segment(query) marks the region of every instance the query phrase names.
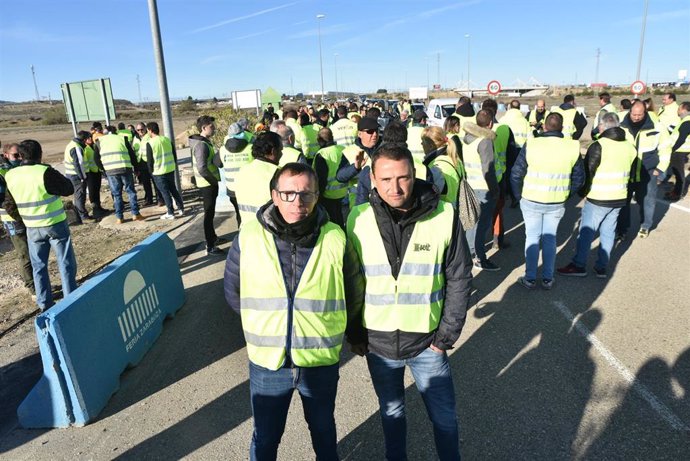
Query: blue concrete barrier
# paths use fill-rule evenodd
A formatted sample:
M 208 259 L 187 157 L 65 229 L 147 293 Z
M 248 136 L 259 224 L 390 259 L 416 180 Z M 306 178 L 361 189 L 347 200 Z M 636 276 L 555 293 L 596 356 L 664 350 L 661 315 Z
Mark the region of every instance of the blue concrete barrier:
M 161 333 L 163 320 L 172 315 L 184 304 L 184 290 L 174 244 L 166 234 L 156 233 L 119 258 L 48 311 L 38 316 L 35 323 L 44 372 L 43 376 L 18 408 L 19 423 L 26 428 L 38 428 L 83 426 L 96 417 L 119 387 L 119 377 L 126 368 L 137 364 L 143 357 Z

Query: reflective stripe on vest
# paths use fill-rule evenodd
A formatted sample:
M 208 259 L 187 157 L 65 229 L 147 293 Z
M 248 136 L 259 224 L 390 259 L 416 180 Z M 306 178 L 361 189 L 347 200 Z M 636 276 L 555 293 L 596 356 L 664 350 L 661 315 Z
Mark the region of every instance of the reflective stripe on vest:
M 4 208 L 2 208 L 3 203 L 1 201 L 0 204 L 0 222 L 15 222 L 15 220 L 8 214 Z M 6 173 L 10 170 L 1 165 L 0 165 L 0 176 L 5 177 Z
M 483 173 L 481 159 L 478 152 L 478 145 L 486 138 L 477 138 L 468 144 L 463 141 L 463 152 L 464 166 L 468 182 L 471 187 L 476 190 L 488 190 L 489 188 Z
M 658 120 L 666 129 L 670 134 L 680 122 L 680 119 L 677 112 L 678 112 L 679 105 L 674 101 L 669 104 L 662 107 L 659 113 Z
M 204 177 L 199 174 L 196 164 L 196 158 L 194 154 L 194 150 L 198 144 L 206 144 L 208 151 L 208 155 L 206 159 L 206 166 L 209 171 L 216 179 L 220 181 L 220 174 L 217 166 L 213 162 L 213 158 L 215 154 L 214 147 L 210 143 L 196 139 L 195 138 L 191 151 L 192 167 L 194 174 L 196 185 L 199 188 L 206 187 L 210 187 L 211 185 Z
M 606 138 L 601 138 L 597 141 L 601 147 L 601 160 L 592 180 L 590 191 L 586 197 L 598 200 L 618 200 L 626 198 L 631 166 L 636 157 L 636 152 L 633 146 L 626 140 L 620 141 L 616 141 Z
M 530 112 L 529 117 L 528 123 L 532 124 L 533 122 L 535 125 L 538 123 L 542 123 L 542 126 L 550 113 L 550 111 L 546 110 L 545 109 L 544 116 L 539 122 L 537 120 L 537 112 L 536 108 Z
M 531 137 L 531 128 L 529 123 L 519 109 L 510 108 L 503 116 L 500 121 L 503 124 L 508 125 L 513 133 L 516 146 L 521 148 L 529 137 Z
M 355 143 L 358 133 L 357 124 L 346 118 L 338 120 L 331 127 L 335 143 L 337 144 L 346 147 Z
M 458 191 L 461 177 L 460 174 L 451 162 L 451 158 L 446 155 L 443 155 L 436 158 L 432 161 L 430 166 L 438 168 L 442 173 L 446 186 L 446 193 L 440 196 L 440 199 L 451 204 L 453 208 L 457 208 Z
M 239 152 L 230 152 L 225 148 L 225 144 L 230 136 L 226 136 L 223 142 L 223 145 L 220 150 L 220 154 L 223 162 L 224 175 L 226 183 L 226 188 L 231 191 L 235 190 L 236 177 L 241 167 L 251 162 L 253 158 L 251 155 L 252 144 L 248 142 L 246 146 Z
M 315 126 L 310 124 L 302 127 L 301 132 L 302 137 L 301 142 L 302 151 L 307 159 L 312 160 L 317 151 L 321 148 L 320 147 L 317 140 L 318 136 L 318 130 Z
M 553 137 L 540 137 L 527 140 L 526 148 L 526 159 L 528 166 L 523 188 L 523 197 L 528 200 L 540 203 L 561 203 L 565 201 L 569 194 L 571 173 L 573 168 L 580 156 L 579 141 L 565 138 Z
M 253 161 L 241 167 L 235 179 L 235 191 L 243 227 L 246 222 L 256 221 L 256 213 L 262 205 L 271 200 L 270 186 L 270 182 L 278 166 L 270 162 L 262 160 L 254 159 Z
M 424 150 L 422 144 L 422 134 L 424 130 L 424 127 L 416 125 L 411 126 L 413 127 L 408 128 L 407 133 L 407 146 L 411 153 L 413 157 L 418 159 L 423 160 L 425 155 Z
M 146 147 L 150 138 L 150 136 L 147 132 L 142 138 L 138 140 L 138 142 L 134 141 L 136 146 L 135 151 L 137 154 L 137 159 L 140 161 L 146 161 L 147 156 Z M 134 144 L 133 147 L 134 149 Z
M 100 155 L 103 166 L 106 172 L 118 169 L 128 168 L 132 168 L 130 157 L 124 141 L 124 137 L 113 134 L 101 136 L 98 141 L 100 146 Z
M 336 178 L 336 176 L 343 154 L 344 147 L 339 145 L 334 145 L 320 149 L 316 154 L 317 156 L 321 156 L 326 163 L 328 169 L 327 176 L 327 183 L 323 195 L 326 199 L 343 199 L 347 194 L 348 184 L 339 182 Z
M 63 163 L 65 170 L 65 175 L 78 176 L 78 172 L 75 170 L 74 163 L 75 159 L 78 163 L 78 157 L 74 159 L 71 155 L 71 149 L 82 149 L 82 157 L 83 155 L 83 150 L 81 146 L 73 140 L 68 143 L 65 149 L 64 154 L 64 159 Z
M 153 156 L 154 166 L 152 174 L 158 176 L 173 172 L 175 169 L 175 160 L 172 151 L 173 150 L 171 141 L 167 137 L 158 135 L 149 139 L 147 144 L 151 146 Z
M 292 300 L 286 296 L 287 289 L 273 235 L 266 231 L 258 221 L 247 222 L 243 222 L 239 236 L 241 277 L 240 288 L 241 318 L 250 362 L 275 371 L 284 365 L 289 341 L 291 361 L 297 366 L 310 367 L 331 365 L 338 362 L 347 320 L 344 291 L 343 260 L 345 249 L 345 235 L 337 225 L 329 222 L 323 226 L 316 244 L 304 268 Z M 293 323 L 288 325 L 288 314 L 291 310 Z
M 593 127 L 597 128 L 599 124 L 603 115 L 610 112 L 615 114 L 618 115 L 617 111 L 614 105 L 610 103 L 609 103 L 601 107 L 601 108 L 597 113 L 593 122 Z M 619 121 L 623 119 L 619 118 Z
M 279 162 L 280 168 L 288 163 L 294 163 L 298 162 L 301 152 L 294 148 L 289 146 L 284 146 L 282 152 L 281 158 Z
M 5 176 L 8 189 L 11 193 L 16 203 L 17 209 L 26 227 L 46 227 L 62 222 L 67 218 L 60 197 L 50 194 L 46 191 L 43 177 L 48 165 L 25 165 L 11 169 Z
M 628 128 L 622 127 L 626 134 L 626 139 L 635 147 L 639 161 L 636 168 L 635 176 L 631 182 L 639 182 L 641 179 L 641 170 L 643 166 L 642 160 L 646 157 L 657 156 L 659 161 L 655 167 L 664 172 L 668 168 L 670 161 L 671 146 L 669 141 L 671 138 L 664 126 L 659 123 L 652 128 L 643 129 L 639 130 L 636 136 L 632 136 Z
M 445 294 L 445 275 L 443 269 L 444 256 L 452 238 L 454 210 L 450 204 L 440 201 L 436 210 L 427 217 L 416 223 L 406 249 L 397 279 L 392 276 L 391 268 L 373 211 L 368 203 L 355 207 L 348 218 L 347 235 L 357 253 L 366 277 L 366 287 L 363 320 L 365 328 L 381 331 L 396 331 L 428 333 L 437 329 L 442 314 Z
M 575 117 L 577 113 L 577 109 L 573 108 L 564 110 L 559 107 L 554 110 L 554 113 L 558 113 L 562 115 L 563 119 L 562 134 L 567 138 L 572 138 L 572 137 L 576 130 L 575 124 L 574 123 Z

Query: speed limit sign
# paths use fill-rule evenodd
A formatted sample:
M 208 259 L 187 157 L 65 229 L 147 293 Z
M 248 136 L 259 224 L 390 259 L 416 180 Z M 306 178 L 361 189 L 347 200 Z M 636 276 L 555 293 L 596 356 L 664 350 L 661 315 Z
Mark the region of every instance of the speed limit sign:
M 501 87 L 500 83 L 496 80 L 493 80 L 488 83 L 487 88 L 488 93 L 492 95 L 496 95 L 500 93 L 501 89 Z
M 645 83 L 642 81 L 638 80 L 634 82 L 633 82 L 631 86 L 631 92 L 636 95 L 642 94 L 645 93 L 646 87 Z

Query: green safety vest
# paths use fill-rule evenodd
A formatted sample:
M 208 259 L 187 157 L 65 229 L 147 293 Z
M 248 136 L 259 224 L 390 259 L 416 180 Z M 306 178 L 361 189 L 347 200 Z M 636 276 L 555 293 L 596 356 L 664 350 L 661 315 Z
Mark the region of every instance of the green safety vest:
M 526 148 L 526 158 L 528 167 L 524 182 L 522 195 L 525 199 L 535 202 L 547 204 L 562 203 L 568 198 L 570 187 L 572 169 L 580 157 L 580 148 L 579 141 L 566 138 L 552 137 L 540 137 L 527 140 Z
M 295 163 L 299 161 L 299 158 L 302 153 L 298 150 L 293 147 L 289 146 L 283 146 L 282 153 L 279 163 L 280 168 L 288 163 Z
M 676 125 L 669 141 L 670 146 L 674 146 L 677 141 L 679 137 L 680 126 L 686 123 L 690 123 L 690 114 L 682 118 L 680 122 Z M 673 152 L 677 153 L 686 153 L 690 152 L 690 135 L 686 137 L 686 138 L 683 144 Z
M 64 160 L 63 162 L 65 170 L 64 175 L 78 176 L 78 172 L 75 170 L 73 160 L 74 160 L 71 155 L 71 150 L 75 148 L 82 150 L 82 157 L 83 155 L 83 150 L 82 146 L 73 140 L 68 143 L 65 149 L 64 154 Z M 78 161 L 78 157 L 76 160 Z
M 208 169 L 219 182 L 220 180 L 220 175 L 218 167 L 213 163 L 213 158 L 215 154 L 214 147 L 208 142 L 202 141 L 208 148 L 208 155 L 206 161 L 206 165 Z M 200 188 L 205 187 L 210 187 L 211 185 L 208 181 L 199 174 L 197 169 L 195 156 L 192 148 L 191 156 L 192 162 L 192 166 L 196 183 L 196 187 Z
M 240 287 L 241 320 L 247 347 L 248 358 L 251 362 L 271 370 L 278 370 L 284 363 L 289 352 L 292 363 L 301 367 L 312 367 L 332 365 L 338 362 L 347 321 L 343 269 L 343 258 L 345 250 L 345 234 L 337 225 L 329 222 L 323 225 L 317 241 L 300 278 L 292 300 L 288 298 L 283 274 L 273 235 L 264 229 L 258 221 L 246 222 L 243 218 L 242 228 L 239 233 L 241 278 Z M 288 322 L 292 311 L 292 323 Z M 265 162 L 257 161 L 249 165 Z M 288 337 L 290 344 L 288 352 Z
M 635 175 L 630 181 L 638 183 L 641 179 L 641 171 L 643 164 L 642 160 L 645 155 L 652 155 L 656 153 L 659 158 L 659 164 L 655 167 L 661 171 L 666 171 L 670 163 L 671 145 L 669 141 L 670 137 L 669 133 L 661 123 L 655 123 L 654 128 L 648 129 L 642 129 L 638 131 L 637 135 L 633 137 L 628 128 L 622 127 L 626 134 L 626 139 L 635 147 L 639 161 L 637 164 Z
M 575 108 L 564 110 L 558 107 L 554 109 L 554 113 L 558 113 L 562 115 L 563 118 L 562 133 L 566 138 L 572 138 L 572 137 L 576 130 L 575 124 L 574 123 L 575 117 L 577 113 L 577 109 Z
M 427 333 L 436 330 L 443 312 L 445 283 L 444 258 L 452 239 L 454 211 L 449 203 L 439 201 L 437 210 L 415 224 L 397 279 L 392 276 L 390 264 L 373 211 L 369 203 L 362 204 L 352 210 L 347 223 L 347 235 L 357 254 L 366 278 L 366 287 L 363 314 L 363 323 L 366 328 L 379 331 L 397 331 Z
M 537 122 L 537 117 L 536 119 L 537 113 L 536 108 L 534 108 L 534 109 L 530 111 L 528 123 L 530 123 L 530 125 L 534 123 L 536 126 Z M 546 119 L 550 113 L 550 111 L 546 110 L 543 118 L 541 119 L 542 127 Z
M 230 136 L 226 136 L 223 142 L 223 145 L 220 150 L 220 154 L 223 162 L 224 173 L 226 184 L 226 188 L 231 191 L 235 191 L 235 185 L 236 177 L 241 167 L 251 162 L 253 158 L 251 154 L 252 144 L 248 143 L 242 151 L 234 153 L 229 151 L 225 148 L 225 144 Z
M 138 161 L 142 161 L 146 162 L 147 153 L 146 150 L 146 146 L 151 136 L 147 133 L 142 136 L 142 139 L 135 138 L 133 146 L 134 151 L 137 153 L 137 157 Z
M 305 156 L 308 160 L 313 160 L 314 156 L 320 147 L 317 140 L 318 138 L 318 129 L 315 128 L 313 124 L 303 126 L 301 131 L 302 137 L 301 142 L 302 150 Z
M 458 191 L 460 182 L 462 177 L 447 155 L 440 155 L 431 162 L 430 166 L 438 168 L 442 173 L 446 186 L 446 193 L 440 196 L 441 200 L 450 203 L 455 208 L 457 208 Z
M 499 122 L 508 126 L 513 133 L 516 145 L 520 148 L 522 147 L 528 138 L 532 137 L 532 132 L 529 121 L 524 116 L 518 109 L 510 108 L 503 116 Z
M 496 133 L 496 137 L 493 142 L 494 146 L 494 151 L 495 169 L 497 180 L 500 183 L 507 168 L 507 150 L 510 134 L 510 127 L 503 124 L 494 124 L 492 130 Z
M 424 159 L 425 155 L 422 143 L 422 134 L 425 127 L 418 125 L 414 125 L 407 129 L 407 146 L 412 154 L 413 158 L 416 158 L 422 160 Z
M 262 205 L 271 200 L 270 182 L 278 166 L 268 161 L 254 159 L 253 161 L 241 167 L 235 179 L 235 191 L 242 224 L 256 220 L 256 213 Z
M 292 129 L 295 138 L 293 144 L 295 148 L 301 151 L 302 149 L 302 128 L 296 120 L 291 118 L 285 120 L 286 125 Z
M 658 117 L 659 122 L 666 128 L 670 134 L 679 123 L 680 119 L 677 112 L 678 112 L 679 105 L 675 101 L 670 104 L 662 107 L 659 112 Z
M 616 113 L 618 116 L 616 108 L 613 104 L 609 103 L 601 107 L 601 108 L 597 113 L 594 120 L 593 125 L 594 128 L 597 128 L 601 119 L 602 116 L 609 112 Z M 618 119 L 621 120 L 623 119 Z
M 38 164 L 36 165 L 25 165 L 14 168 L 8 171 L 5 176 L 7 187 L 14 199 L 19 213 L 26 227 L 45 227 L 57 224 L 65 220 L 66 216 L 61 198 L 46 191 L 43 179 L 44 173 L 49 167 L 45 165 Z
M 357 124 L 346 118 L 340 119 L 331 126 L 331 128 L 335 142 L 339 145 L 345 146 L 353 145 L 357 138 L 358 133 Z
M 336 176 L 343 154 L 344 147 L 339 145 L 334 145 L 320 149 L 316 154 L 317 156 L 321 156 L 326 163 L 328 168 L 327 179 L 327 183 L 323 194 L 324 198 L 331 199 L 343 199 L 347 194 L 348 184 L 339 182 L 336 178 Z
M 478 137 L 470 143 L 468 145 L 463 139 L 463 155 L 465 172 L 467 176 L 467 181 L 472 188 L 476 190 L 488 190 L 489 188 L 484 176 L 482 169 L 482 165 L 480 156 L 478 152 L 478 146 L 485 138 Z M 495 164 L 493 168 L 497 168 Z
M 133 136 L 131 132 L 131 131 L 125 129 L 123 130 L 117 130 L 116 134 L 128 140 L 131 146 L 132 144 Z
M 3 207 L 3 203 L 1 201 L 0 203 L 0 222 L 15 222 L 15 221 L 6 211 Z M 5 177 L 6 173 L 11 170 L 6 168 L 2 165 L 0 165 L 0 176 Z
M 83 151 L 83 167 L 85 172 L 89 172 L 96 173 L 99 171 L 98 167 L 95 161 L 95 153 L 92 147 L 86 144 Z
M 117 169 L 128 168 L 132 168 L 130 157 L 124 141 L 124 137 L 113 134 L 110 134 L 99 137 L 98 139 L 100 150 L 101 161 L 106 172 Z
M 149 139 L 147 143 L 151 146 L 154 164 L 152 175 L 160 176 L 175 171 L 176 164 L 173 154 L 173 148 L 170 139 L 164 136 L 158 135 Z
M 618 200 L 625 199 L 627 195 L 628 184 L 630 179 L 630 172 L 631 166 L 637 155 L 634 147 L 626 140 L 620 141 L 616 141 L 606 138 L 601 138 L 597 141 L 601 147 L 601 160 L 592 180 L 590 191 L 586 197 L 598 200 Z

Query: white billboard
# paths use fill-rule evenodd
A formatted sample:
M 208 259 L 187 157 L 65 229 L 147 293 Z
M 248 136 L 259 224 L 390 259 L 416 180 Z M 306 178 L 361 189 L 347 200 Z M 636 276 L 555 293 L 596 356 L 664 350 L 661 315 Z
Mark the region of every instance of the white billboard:
M 426 87 L 410 87 L 409 90 L 409 99 L 413 100 L 426 99 L 428 98 L 428 88 Z
M 232 91 L 232 100 L 234 110 L 243 109 L 256 109 L 258 115 L 261 104 L 261 90 L 255 89 L 256 90 Z

